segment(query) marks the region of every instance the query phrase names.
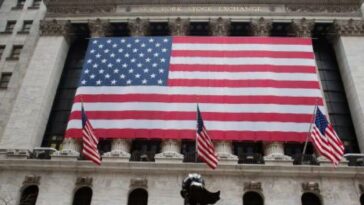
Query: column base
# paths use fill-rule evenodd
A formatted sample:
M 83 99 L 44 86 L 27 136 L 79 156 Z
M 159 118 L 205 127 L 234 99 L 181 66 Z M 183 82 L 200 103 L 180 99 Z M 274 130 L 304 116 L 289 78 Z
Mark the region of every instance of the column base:
M 271 154 L 267 156 L 264 156 L 264 161 L 266 165 L 293 165 L 293 159 L 289 156 L 282 154 Z
M 230 165 L 237 165 L 238 163 L 238 156 L 234 155 L 230 153 L 218 153 L 219 164 Z
M 108 152 L 103 154 L 102 159 L 103 162 L 129 162 L 130 157 L 130 153 L 125 152 L 125 151 L 118 150 L 114 150 L 110 152 Z
M 6 154 L 8 159 L 20 159 L 25 160 L 23 159 L 28 159 L 30 155 L 30 151 L 29 150 L 19 149 L 20 150 L 16 149 L 10 149 L 12 150 L 7 150 Z
M 330 160 L 323 156 L 321 156 L 317 158 L 318 162 L 319 160 L 320 166 L 329 167 L 334 167 L 334 165 Z M 343 157 L 340 162 L 337 166 L 340 167 L 348 167 L 348 160 L 347 160 Z
M 54 152 L 51 156 L 52 160 L 68 161 L 77 161 L 80 155 L 80 153 L 76 151 L 72 150 L 61 150 L 63 151 L 58 151 Z
M 155 162 L 158 163 L 182 163 L 183 161 L 184 156 L 181 154 L 176 152 L 170 151 L 166 151 L 168 152 L 163 152 L 155 155 Z

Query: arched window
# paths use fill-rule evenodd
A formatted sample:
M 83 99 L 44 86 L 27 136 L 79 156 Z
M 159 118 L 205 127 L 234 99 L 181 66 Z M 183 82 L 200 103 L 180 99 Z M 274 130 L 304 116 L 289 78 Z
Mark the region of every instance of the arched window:
M 148 198 L 148 194 L 146 190 L 140 188 L 133 190 L 129 195 L 128 201 L 128 205 L 147 205 Z
M 301 198 L 302 205 L 321 205 L 321 201 L 319 197 L 315 194 L 311 193 L 304 193 Z
M 250 192 L 246 192 L 243 196 L 243 205 L 263 205 L 264 203 L 264 201 L 262 197 L 259 193 L 252 191 L 248 191 Z
M 20 201 L 19 205 L 35 205 L 36 203 L 37 198 L 39 190 L 37 185 L 31 185 L 24 189 L 21 195 Z
M 88 187 L 81 187 L 83 188 L 79 188 L 75 193 L 73 201 L 73 205 L 89 205 L 91 204 L 92 194 L 92 189 Z
M 360 198 L 360 204 L 363 205 L 364 205 L 364 194 L 362 194 Z

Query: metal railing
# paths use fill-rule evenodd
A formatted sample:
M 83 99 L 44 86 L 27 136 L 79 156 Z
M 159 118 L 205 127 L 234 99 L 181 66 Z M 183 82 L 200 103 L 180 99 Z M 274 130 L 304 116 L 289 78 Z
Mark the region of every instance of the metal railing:
M 198 163 L 203 162 L 197 157 L 196 159 L 196 151 L 192 151 L 184 153 L 184 157 L 183 162 Z
M 296 154 L 292 156 L 293 160 L 294 160 L 293 163 L 295 165 L 319 165 L 319 161 L 317 159 L 315 155 L 311 154 L 303 154 L 305 155 L 300 154 Z
M 348 166 L 364 166 L 364 154 L 358 153 L 348 153 L 343 156 L 348 160 Z
M 141 152 L 143 151 L 141 151 L 136 150 L 131 153 L 130 161 L 137 161 L 154 162 L 155 160 L 155 158 L 154 157 L 156 153 L 155 152 L 145 151 Z
M 241 164 L 264 164 L 264 159 L 262 154 L 258 153 L 240 153 L 242 154 L 238 154 L 238 159 L 239 159 L 238 163 Z

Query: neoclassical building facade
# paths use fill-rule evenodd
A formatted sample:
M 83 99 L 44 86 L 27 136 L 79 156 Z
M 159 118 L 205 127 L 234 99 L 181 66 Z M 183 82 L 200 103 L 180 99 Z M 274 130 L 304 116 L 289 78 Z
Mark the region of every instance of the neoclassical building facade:
M 232 0 L 221 1 L 207 0 L 188 0 L 183 2 L 174 0 L 149 1 L 141 0 L 127 1 L 109 0 L 105 1 L 97 0 L 46 0 L 42 4 L 45 14 L 34 33 L 34 47 L 21 56 L 23 70 L 13 72 L 16 76 L 21 73 L 17 79 L 17 86 L 0 89 L 0 97 L 12 94 L 12 98 L 0 98 L 0 110 L 8 110 L 0 116 L 0 198 L 11 204 L 20 204 L 35 195 L 36 204 L 71 204 L 75 201 L 84 201 L 80 204 L 108 204 L 146 204 L 154 205 L 185 204 L 179 193 L 184 178 L 190 173 L 199 173 L 203 175 L 208 189 L 214 191 L 221 190 L 220 205 L 251 204 L 277 205 L 282 204 L 344 204 L 349 205 L 364 204 L 363 156 L 364 146 L 364 2 L 357 0 L 336 1 L 318 0 L 307 1 L 277 0 L 270 1 Z M 137 139 L 101 140 L 102 165 L 98 167 L 80 158 L 81 142 L 74 139 L 63 139 L 89 38 L 117 36 L 245 36 L 308 37 L 312 38 L 321 85 L 330 119 L 345 144 L 347 156 L 336 169 L 325 158 L 318 156 L 312 147 L 302 156 L 303 144 L 276 142 L 214 141 L 219 158 L 219 168 L 211 171 L 205 164 L 194 162 L 194 142 L 181 140 L 145 140 L 142 135 Z M 143 199 L 138 202 L 132 202 L 137 197 Z

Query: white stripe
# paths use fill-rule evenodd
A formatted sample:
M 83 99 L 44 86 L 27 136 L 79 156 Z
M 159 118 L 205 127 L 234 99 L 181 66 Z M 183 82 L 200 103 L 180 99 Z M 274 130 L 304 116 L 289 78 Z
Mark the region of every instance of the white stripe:
M 218 95 L 231 96 L 259 96 L 264 95 L 269 96 L 310 97 L 316 97 L 321 98 L 322 94 L 320 89 L 316 89 L 274 88 L 254 88 L 256 87 L 248 88 L 234 88 L 220 87 L 216 88 L 212 87 L 178 87 L 156 86 L 91 86 L 84 87 L 78 87 L 76 95 L 85 94 L 106 94 L 153 94 L 176 95 L 205 95 L 214 96 Z
M 307 52 L 313 52 L 313 50 L 312 45 L 294 45 L 260 44 L 212 44 L 186 43 L 176 43 L 172 44 L 172 50 L 191 50 L 212 51 L 286 51 Z
M 205 112 L 237 113 L 283 113 L 306 114 L 312 114 L 313 105 L 291 105 L 269 104 L 223 104 L 201 103 L 200 108 Z M 84 103 L 84 107 L 89 111 L 163 111 L 196 112 L 196 103 L 174 103 L 134 102 L 120 102 L 116 103 Z M 81 111 L 81 103 L 74 103 L 71 111 Z
M 195 130 L 196 126 L 196 120 L 170 120 L 166 121 L 162 120 L 91 120 L 92 125 L 93 124 L 95 129 L 128 129 L 126 128 L 135 129 L 161 129 L 166 130 L 170 129 L 183 130 Z M 238 131 L 273 131 L 296 132 L 307 132 L 309 128 L 309 123 L 271 122 L 251 122 L 247 121 L 243 122 L 229 121 L 205 121 L 206 126 L 211 127 L 210 131 L 216 130 L 227 131 L 235 130 Z M 81 129 L 81 120 L 70 120 L 67 129 Z
M 294 73 L 285 73 L 263 72 L 197 72 L 177 71 L 169 71 L 169 79 L 200 79 L 223 80 L 256 80 L 263 79 L 276 80 L 299 81 L 318 81 L 317 74 L 313 74 L 301 73 L 300 74 Z
M 315 59 L 290 58 L 278 58 L 258 57 L 260 58 L 254 57 L 245 57 L 247 58 L 241 57 L 237 58 L 217 57 L 173 57 L 169 60 L 171 64 L 175 64 L 202 65 L 280 65 L 284 66 L 288 65 L 295 66 L 315 66 Z

